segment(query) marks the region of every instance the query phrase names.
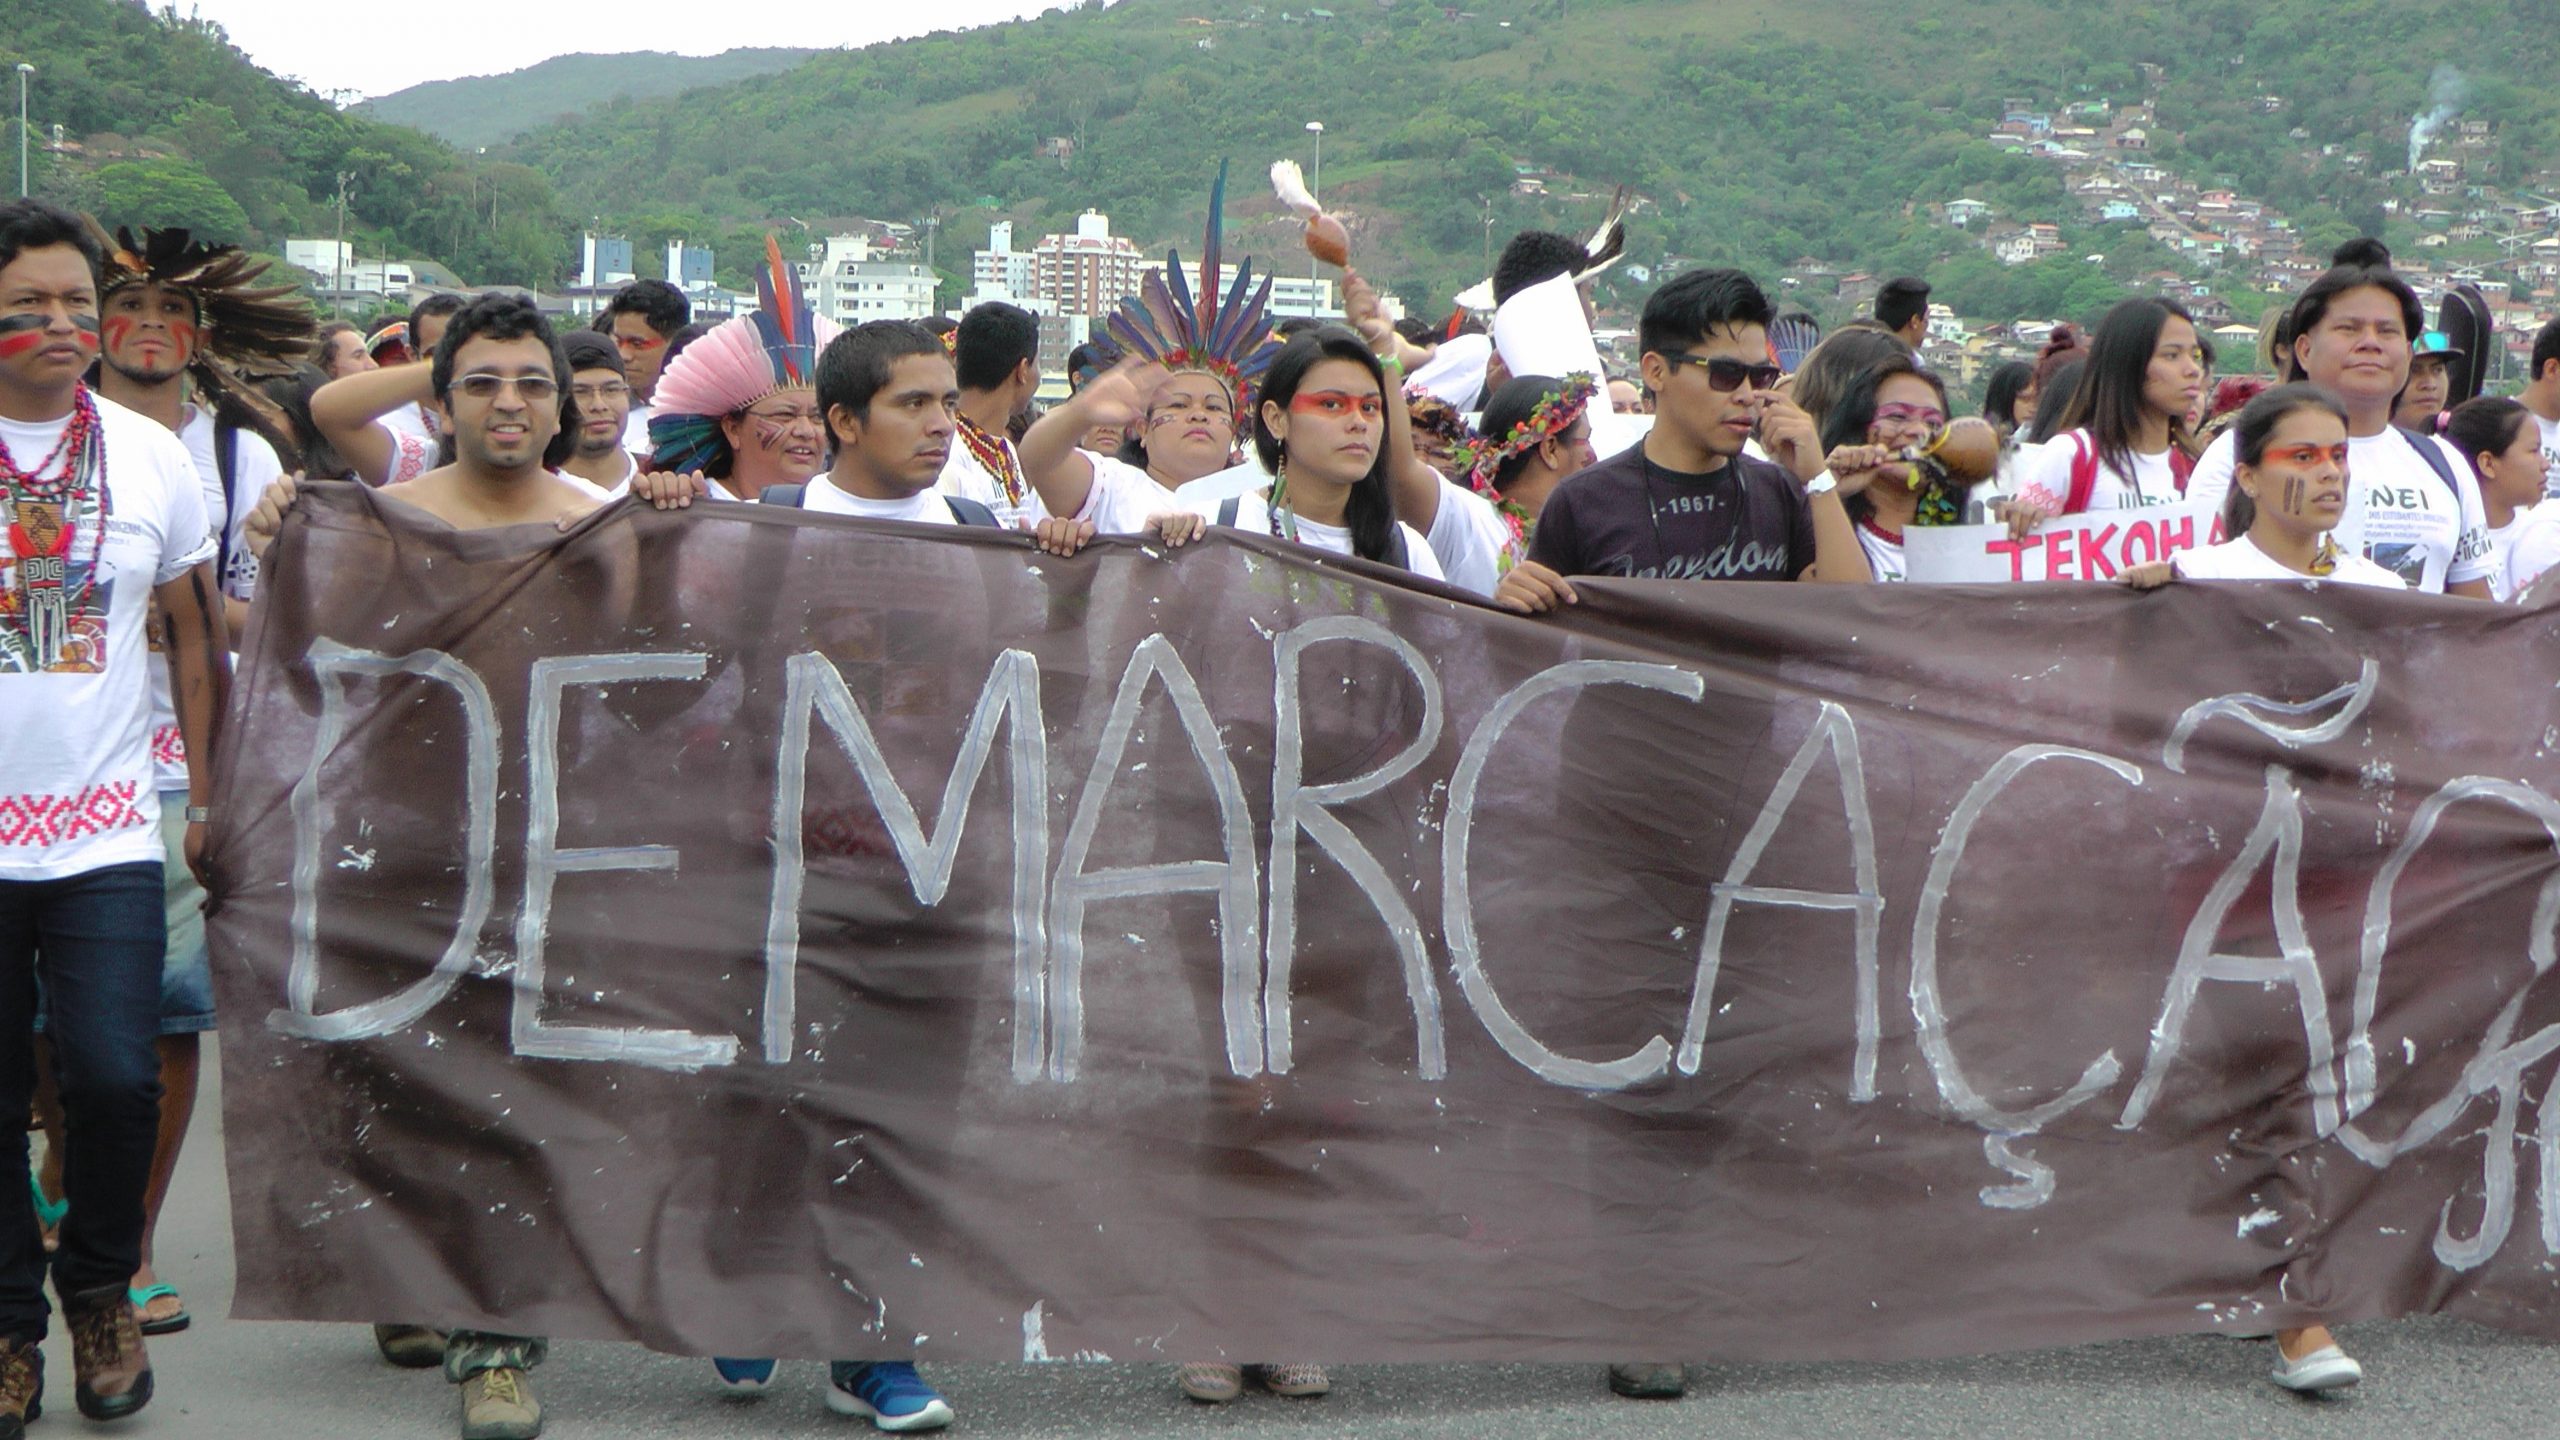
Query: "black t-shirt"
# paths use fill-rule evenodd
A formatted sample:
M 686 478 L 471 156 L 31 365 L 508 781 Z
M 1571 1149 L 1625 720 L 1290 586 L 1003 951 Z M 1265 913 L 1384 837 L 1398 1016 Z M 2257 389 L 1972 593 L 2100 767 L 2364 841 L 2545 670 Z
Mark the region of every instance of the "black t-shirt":
M 1642 443 L 1566 478 L 1551 493 L 1539 517 L 1527 557 L 1563 575 L 1710 580 L 1794 580 L 1815 562 L 1815 542 L 1808 497 L 1793 476 L 1774 463 L 1737 455 L 1721 470 L 1701 475 L 1673 471 L 1646 460 Z

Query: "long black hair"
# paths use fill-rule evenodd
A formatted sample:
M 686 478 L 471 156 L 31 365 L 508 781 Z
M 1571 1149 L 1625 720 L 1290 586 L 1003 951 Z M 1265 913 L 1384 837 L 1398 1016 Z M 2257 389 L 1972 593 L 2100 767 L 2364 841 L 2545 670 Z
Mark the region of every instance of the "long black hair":
M 2040 385 L 2037 406 L 2022 438 L 2025 443 L 2042 444 L 2069 427 L 2061 423 L 2087 373 L 2086 351 L 2069 352 L 2071 356 L 2044 373 Z
M 2456 407 L 2447 418 L 2445 435 L 2478 475 L 2480 454 L 2502 454 L 2514 445 L 2530 413 L 2520 402 L 2509 398 L 2479 397 Z
M 1348 360 L 1363 366 L 1377 387 L 1381 405 L 1402 404 L 1401 397 L 1388 394 L 1383 367 L 1357 333 L 1341 325 L 1325 325 L 1299 333 L 1282 348 L 1264 375 L 1255 401 L 1254 446 L 1263 466 L 1276 476 L 1282 471 L 1284 444 L 1267 423 L 1265 406 L 1276 404 L 1285 412 L 1312 368 L 1326 360 Z M 1394 517 L 1387 473 L 1391 460 L 1383 414 L 1370 470 L 1350 487 L 1345 516 L 1357 557 L 1386 563 L 1393 557 Z
M 2021 428 L 2014 418 L 2016 400 L 2035 380 L 2034 366 L 2025 360 L 2012 360 L 1993 370 L 1988 382 L 1982 416 L 1998 429 L 2005 438 Z
M 1488 444 L 1504 444 L 1514 430 L 1530 419 L 1539 406 L 1560 393 L 1564 382 L 1558 377 L 1539 375 L 1515 376 L 1495 392 L 1482 411 L 1479 427 Z M 1497 492 L 1506 492 L 1518 480 L 1538 448 L 1533 446 L 1505 458 L 1497 467 L 1491 482 Z
M 2276 428 L 2289 416 L 2302 410 L 2319 410 L 2335 416 L 2343 426 L 2349 420 L 2343 405 L 2326 391 L 2308 383 L 2298 382 L 2274 387 L 2258 395 L 2241 412 L 2232 429 L 2235 469 L 2239 465 L 2256 466 L 2263 462 L 2265 450 Z M 2254 526 L 2256 503 L 2237 482 L 2236 475 L 2226 498 L 2222 521 L 2226 536 L 2235 539 L 2245 534 Z
M 2191 332 L 2196 329 L 2192 315 L 2176 302 L 2156 297 L 2138 297 L 2120 302 L 2106 313 L 2095 331 L 2087 367 L 2059 419 L 2056 432 L 2087 427 L 2100 460 L 2123 476 L 2134 473 L 2133 446 L 2142 426 L 2149 366 L 2165 325 L 2173 318 L 2187 322 Z M 2168 415 L 2171 444 L 2194 454 L 2183 412 Z
M 1948 408 L 1947 394 L 1943 379 L 1914 361 L 1907 347 L 1855 374 L 1824 417 L 1820 439 L 1826 453 L 1847 445 L 1866 445 L 1883 383 L 1898 376 L 1912 376 L 1924 381 L 1937 393 L 1942 413 Z M 1873 504 L 1864 491 L 1847 499 L 1846 507 L 1854 520 L 1873 514 Z
M 311 397 L 332 378 L 318 365 L 304 364 L 288 375 L 267 380 L 260 385 L 263 393 L 287 424 L 301 468 L 310 479 L 348 479 L 355 471 L 318 431 L 310 412 Z

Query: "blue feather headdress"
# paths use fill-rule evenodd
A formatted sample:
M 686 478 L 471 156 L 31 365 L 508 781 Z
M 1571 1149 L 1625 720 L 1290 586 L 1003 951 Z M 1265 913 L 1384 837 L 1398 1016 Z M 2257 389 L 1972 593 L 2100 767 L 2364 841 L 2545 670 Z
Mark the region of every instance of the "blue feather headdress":
M 1222 300 L 1223 201 L 1228 165 L 1222 160 L 1212 194 L 1201 262 L 1199 292 L 1196 299 L 1177 251 L 1168 250 L 1166 267 L 1148 275 L 1140 296 L 1127 299 L 1107 321 L 1109 335 L 1127 351 L 1172 368 L 1206 370 L 1238 391 L 1266 370 L 1275 352 L 1267 307 L 1272 281 L 1265 276 L 1257 288 L 1249 260 L 1239 262 Z

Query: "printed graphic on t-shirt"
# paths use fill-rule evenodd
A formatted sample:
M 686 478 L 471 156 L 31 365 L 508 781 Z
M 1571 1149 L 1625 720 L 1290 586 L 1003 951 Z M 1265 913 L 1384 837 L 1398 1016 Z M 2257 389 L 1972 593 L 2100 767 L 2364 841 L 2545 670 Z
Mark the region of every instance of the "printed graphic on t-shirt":
M 77 839 L 149 824 L 137 806 L 143 788 L 136 782 L 115 782 L 92 786 L 74 795 L 34 794 L 0 795 L 0 847 L 46 847 Z
M 107 618 L 112 595 L 112 578 L 101 573 L 100 548 L 105 533 L 95 498 L 53 500 L 0 496 L 0 524 L 4 524 L 8 545 L 0 555 L 0 673 L 97 673 L 104 668 L 107 650 Z
M 2428 555 L 2424 547 L 2411 543 L 2396 544 L 2376 544 L 2368 546 L 2367 555 L 2370 560 L 2398 576 L 2413 589 L 2422 586 L 2427 571 Z

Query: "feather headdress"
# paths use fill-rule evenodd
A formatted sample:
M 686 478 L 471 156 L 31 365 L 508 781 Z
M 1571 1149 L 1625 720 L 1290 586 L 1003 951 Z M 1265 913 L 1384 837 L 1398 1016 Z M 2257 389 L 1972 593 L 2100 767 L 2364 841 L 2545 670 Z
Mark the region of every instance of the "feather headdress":
M 139 242 L 127 227 L 110 233 L 92 217 L 88 222 L 105 255 L 98 286 L 101 299 L 133 284 L 153 283 L 185 292 L 197 303 L 203 333 L 198 354 L 237 374 L 259 379 L 291 373 L 307 352 L 316 327 L 313 313 L 294 285 L 261 284 L 269 265 L 234 245 L 200 243 L 185 228 L 143 228 Z
M 725 322 L 686 347 L 664 370 L 652 397 L 649 427 L 653 469 L 726 475 L 731 455 L 719 423 L 781 390 L 814 386 L 817 356 L 840 331 L 834 323 L 816 315 L 800 289 L 796 269 L 783 259 L 777 239 L 767 236 L 767 267 L 758 276 L 759 311 Z
M 1622 258 L 1626 241 L 1625 224 L 1628 190 L 1622 185 L 1615 193 L 1610 207 L 1601 224 L 1584 245 L 1584 259 L 1570 272 L 1578 285 L 1588 284 Z M 1495 308 L 1493 280 L 1489 277 L 1456 297 L 1456 304 L 1464 310 L 1486 311 Z
M 1223 160 L 1212 194 L 1201 262 L 1199 291 L 1195 298 L 1177 251 L 1169 250 L 1163 270 L 1149 273 L 1140 296 L 1127 299 L 1107 321 L 1108 333 L 1122 348 L 1173 369 L 1200 369 L 1218 375 L 1233 391 L 1262 374 L 1274 356 L 1267 305 L 1273 281 L 1265 276 L 1256 287 L 1250 261 L 1240 261 L 1222 300 L 1219 293 L 1223 256 L 1223 201 L 1228 168 Z

